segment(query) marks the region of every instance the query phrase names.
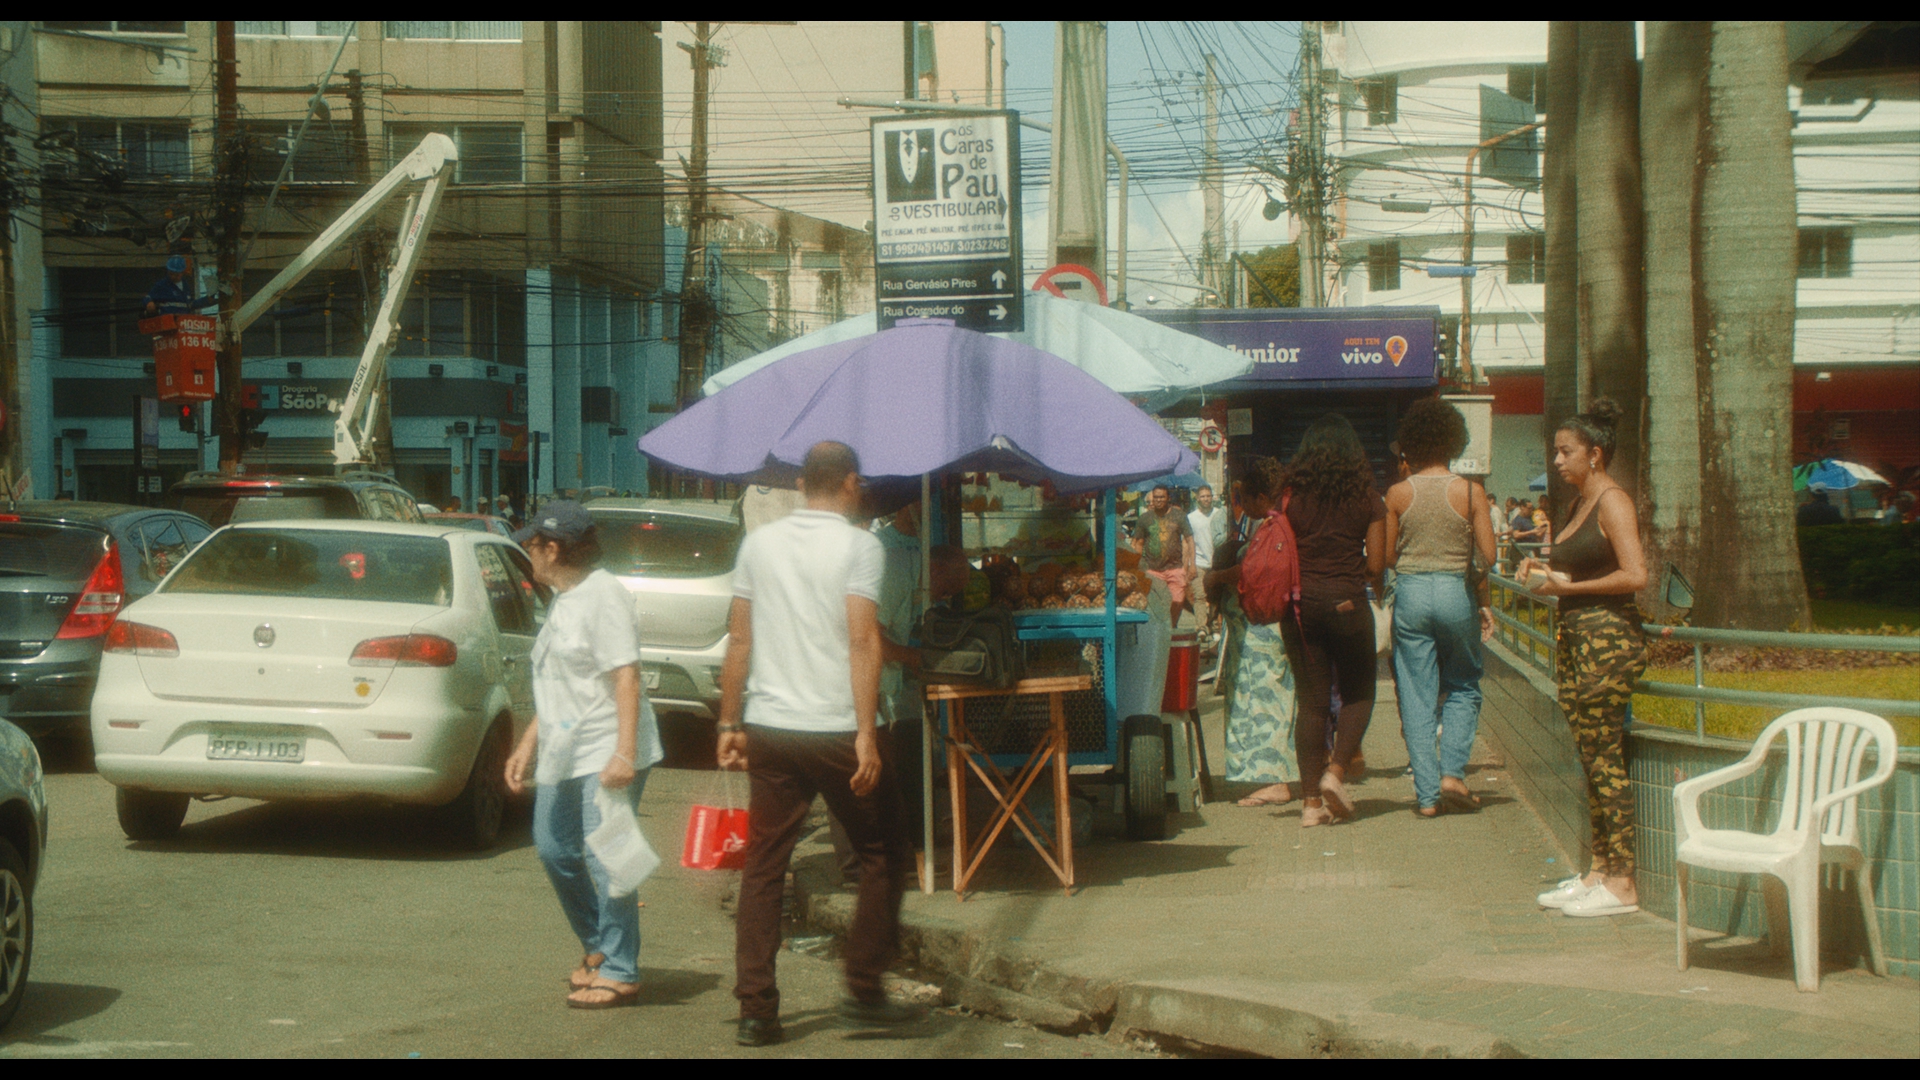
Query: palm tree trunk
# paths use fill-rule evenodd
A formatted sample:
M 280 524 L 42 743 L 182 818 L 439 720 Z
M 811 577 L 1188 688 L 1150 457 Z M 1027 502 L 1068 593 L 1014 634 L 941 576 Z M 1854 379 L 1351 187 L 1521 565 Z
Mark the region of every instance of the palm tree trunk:
M 1578 292 L 1581 350 L 1589 393 L 1613 398 L 1621 408 L 1620 436 L 1610 474 L 1630 490 L 1636 487 L 1645 435 L 1642 423 L 1646 390 L 1645 286 L 1643 277 L 1644 231 L 1639 126 L 1640 93 L 1634 27 L 1630 21 L 1588 22 L 1580 26 L 1577 137 Z
M 1678 613 L 1664 602 L 1665 566 L 1676 566 L 1691 580 L 1698 580 L 1700 547 L 1700 430 L 1695 354 L 1693 235 L 1699 186 L 1698 147 L 1704 109 L 1711 34 L 1708 22 L 1647 22 L 1641 95 L 1640 128 L 1645 215 L 1646 332 L 1647 340 L 1646 454 L 1640 478 L 1647 508 L 1649 568 L 1653 571 L 1645 609 L 1661 622 Z
M 1811 624 L 1799 554 L 1791 486 L 1792 376 L 1796 290 L 1797 213 L 1787 95 L 1786 27 L 1780 22 L 1715 22 L 1712 27 L 1694 261 L 1695 358 L 1699 396 L 1701 517 L 1707 557 L 1700 563 L 1698 620 L 1705 626 L 1774 630 Z
M 1560 501 L 1571 493 L 1552 471 L 1552 433 L 1561 422 L 1578 412 L 1585 395 L 1579 355 L 1576 176 L 1579 22 L 1556 21 L 1549 23 L 1546 99 L 1547 119 L 1543 169 L 1543 191 L 1545 240 L 1544 325 L 1544 460 L 1550 489 Z

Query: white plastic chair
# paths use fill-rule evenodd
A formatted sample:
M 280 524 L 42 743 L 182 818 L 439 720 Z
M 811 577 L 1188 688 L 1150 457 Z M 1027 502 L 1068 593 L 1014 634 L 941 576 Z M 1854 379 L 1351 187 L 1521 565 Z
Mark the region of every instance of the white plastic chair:
M 1675 785 L 1677 958 L 1680 971 L 1689 967 L 1687 890 L 1690 866 L 1727 872 L 1769 875 L 1778 882 L 1767 882 L 1768 936 L 1778 954 L 1790 929 L 1797 988 L 1808 993 L 1819 987 L 1819 876 L 1822 865 L 1837 864 L 1853 872 L 1857 883 L 1874 973 L 1885 977 L 1887 970 L 1867 860 L 1858 843 L 1858 795 L 1885 782 L 1895 770 L 1897 743 L 1893 726 L 1877 715 L 1846 708 L 1816 707 L 1792 711 L 1770 722 L 1743 761 Z M 1776 737 L 1786 738 L 1787 766 L 1779 820 L 1772 834 L 1703 828 L 1698 812 L 1702 794 L 1760 770 Z M 1863 781 L 1859 776 L 1868 745 L 1876 750 L 1877 768 Z

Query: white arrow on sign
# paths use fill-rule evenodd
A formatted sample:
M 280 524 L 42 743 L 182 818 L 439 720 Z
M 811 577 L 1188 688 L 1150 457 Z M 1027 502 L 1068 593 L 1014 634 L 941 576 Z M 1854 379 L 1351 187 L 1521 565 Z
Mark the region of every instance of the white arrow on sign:
M 997 321 L 1004 319 L 1008 313 L 1004 305 L 998 305 L 988 310 L 988 314 Z
M 1003 288 L 1006 281 L 1005 271 L 997 270 L 992 274 L 992 280 L 996 289 Z

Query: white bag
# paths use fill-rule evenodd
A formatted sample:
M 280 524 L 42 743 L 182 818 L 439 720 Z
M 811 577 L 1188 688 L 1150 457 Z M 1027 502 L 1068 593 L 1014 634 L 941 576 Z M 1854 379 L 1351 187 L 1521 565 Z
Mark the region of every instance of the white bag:
M 587 846 L 608 876 L 608 897 L 615 898 L 630 896 L 659 867 L 661 860 L 641 832 L 633 810 L 620 792 L 596 785 L 595 803 L 602 822 L 586 838 Z

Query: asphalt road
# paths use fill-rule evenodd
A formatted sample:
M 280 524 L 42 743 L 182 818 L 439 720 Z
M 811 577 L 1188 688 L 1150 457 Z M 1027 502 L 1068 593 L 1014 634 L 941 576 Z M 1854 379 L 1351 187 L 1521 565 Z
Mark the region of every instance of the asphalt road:
M 848 1031 L 832 1013 L 841 993 L 837 963 L 798 953 L 782 953 L 780 972 L 787 1042 L 753 1051 L 733 1044 L 731 877 L 682 870 L 676 864 L 686 805 L 709 784 L 709 774 L 656 769 L 642 804 L 642 825 L 670 863 L 643 887 L 642 1004 L 633 1008 L 588 1013 L 564 1007 L 565 976 L 579 954 L 531 846 L 526 808 L 513 811 L 503 843 L 487 854 L 449 853 L 432 838 L 417 811 L 350 804 L 195 803 L 179 838 L 165 843 L 129 843 L 115 821 L 112 789 L 70 752 L 48 762 L 51 835 L 47 871 L 37 893 L 37 943 L 27 1000 L 0 1040 L 0 1057 L 258 1056 L 1067 1057 L 1129 1055 L 1129 1050 L 1097 1037 L 1065 1038 L 948 1010 L 935 1010 L 924 1024 L 887 1034 Z

